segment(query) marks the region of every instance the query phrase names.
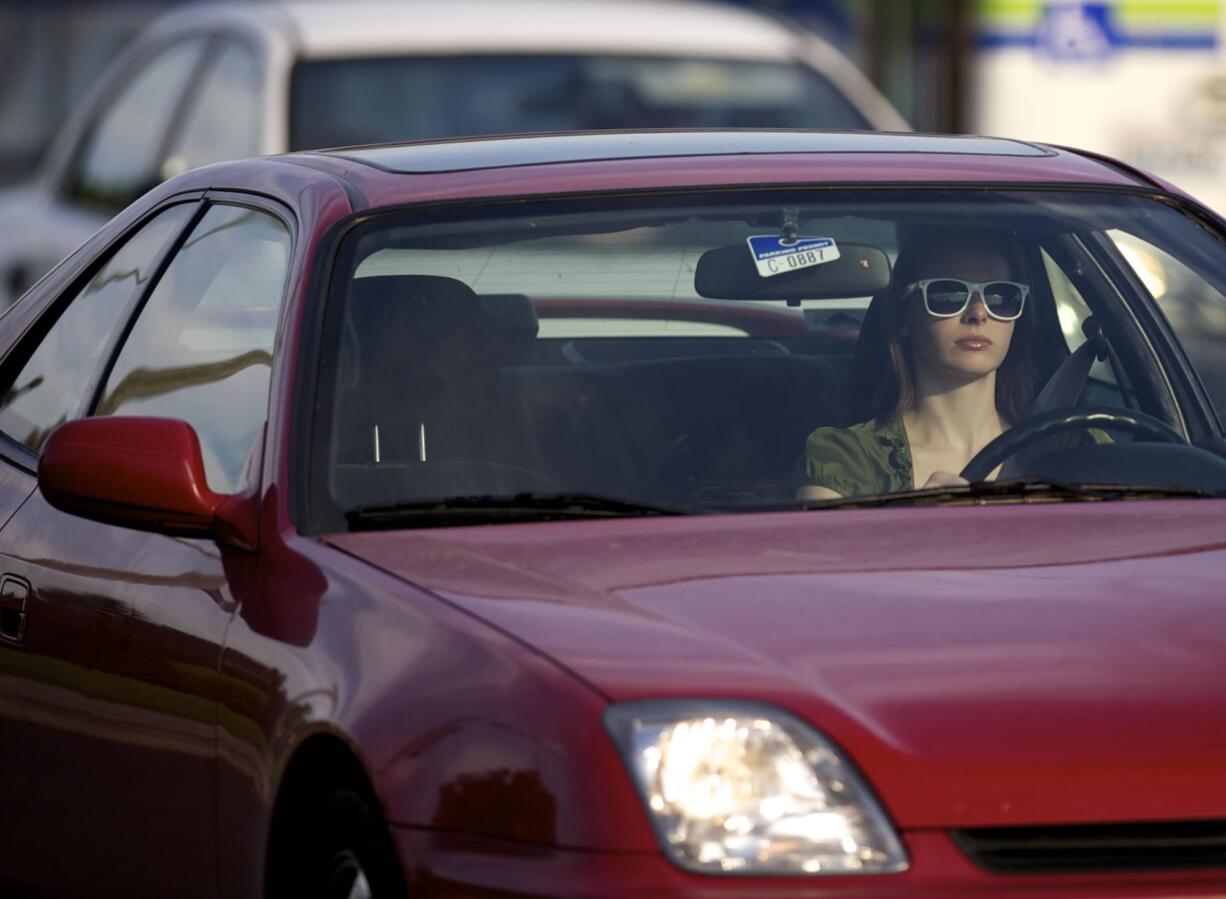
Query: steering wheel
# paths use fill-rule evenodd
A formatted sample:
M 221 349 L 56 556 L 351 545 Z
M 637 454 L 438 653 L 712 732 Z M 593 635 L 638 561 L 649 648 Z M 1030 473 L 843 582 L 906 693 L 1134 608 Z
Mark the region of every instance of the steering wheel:
M 999 465 L 1026 446 L 1055 435 L 1092 427 L 1099 427 L 1119 430 L 1167 443 L 1187 443 L 1186 439 L 1171 426 L 1157 418 L 1135 410 L 1103 406 L 1055 409 L 1024 420 L 989 442 L 970 460 L 961 472 L 961 476 L 971 482 L 982 481 Z

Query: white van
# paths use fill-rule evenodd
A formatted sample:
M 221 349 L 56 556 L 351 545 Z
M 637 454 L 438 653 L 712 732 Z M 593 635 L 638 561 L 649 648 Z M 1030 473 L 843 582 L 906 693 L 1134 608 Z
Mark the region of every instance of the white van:
M 6 306 L 36 278 L 80 244 L 107 218 L 154 184 L 187 168 L 231 158 L 319 147 L 491 133 L 695 127 L 814 128 L 907 130 L 907 124 L 859 71 L 832 46 L 802 28 L 734 6 L 659 0 L 415 0 L 303 0 L 292 2 L 194 4 L 156 21 L 116 63 L 63 128 L 36 177 L 25 187 L 0 196 L 0 308 Z

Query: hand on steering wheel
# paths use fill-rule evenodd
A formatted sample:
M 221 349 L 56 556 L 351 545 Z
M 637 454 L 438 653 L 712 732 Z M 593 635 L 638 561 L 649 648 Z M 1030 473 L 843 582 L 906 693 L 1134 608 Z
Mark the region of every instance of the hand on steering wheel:
M 1028 445 L 1058 434 L 1095 427 L 1125 431 L 1143 437 L 1170 443 L 1187 443 L 1186 439 L 1172 427 L 1159 419 L 1139 411 L 1105 406 L 1089 406 L 1058 409 L 1026 419 L 989 442 L 972 458 L 961 472 L 961 476 L 971 482 L 982 481 L 999 465 Z

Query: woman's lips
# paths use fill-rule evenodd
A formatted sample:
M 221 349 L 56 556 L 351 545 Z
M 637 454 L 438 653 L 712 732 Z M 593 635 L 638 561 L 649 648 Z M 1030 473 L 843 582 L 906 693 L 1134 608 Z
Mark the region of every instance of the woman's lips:
M 964 349 L 976 351 L 986 349 L 992 346 L 993 342 L 988 338 L 981 336 L 967 336 L 956 341 L 956 345 Z

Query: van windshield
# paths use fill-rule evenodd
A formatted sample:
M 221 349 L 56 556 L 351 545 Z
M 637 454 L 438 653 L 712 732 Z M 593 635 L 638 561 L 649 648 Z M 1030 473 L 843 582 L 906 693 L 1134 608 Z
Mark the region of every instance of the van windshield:
M 861 129 L 869 127 L 867 120 L 835 86 L 818 73 L 799 64 L 676 57 L 669 58 L 598 55 L 509 54 L 313 60 L 297 63 L 292 74 L 290 128 L 292 150 L 407 140 L 436 139 L 472 135 L 635 128 L 802 128 Z

